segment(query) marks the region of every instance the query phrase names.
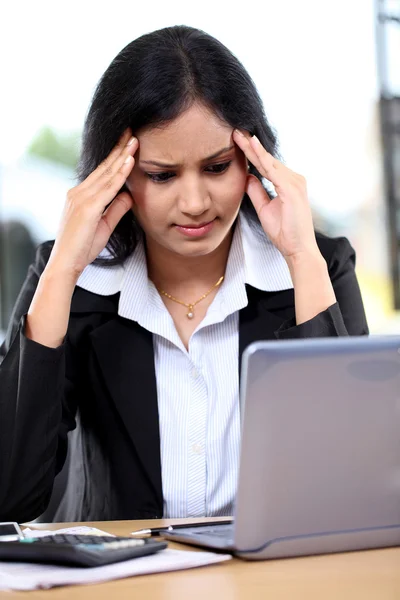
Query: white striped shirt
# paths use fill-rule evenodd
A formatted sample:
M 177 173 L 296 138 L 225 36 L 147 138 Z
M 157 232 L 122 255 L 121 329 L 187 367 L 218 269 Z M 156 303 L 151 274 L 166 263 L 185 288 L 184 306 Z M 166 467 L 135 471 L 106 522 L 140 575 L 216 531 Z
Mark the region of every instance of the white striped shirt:
M 177 333 L 173 320 L 154 285 L 148 278 L 144 247 L 141 242 L 123 265 L 112 267 L 89 265 L 78 280 L 78 286 L 101 295 L 120 293 L 118 313 L 121 317 L 134 320 L 153 334 L 160 432 L 162 479 L 165 518 L 232 515 L 237 481 L 240 436 L 238 351 L 239 347 L 239 311 L 248 304 L 245 283 L 267 292 L 293 288 L 292 282 L 286 262 L 259 226 L 240 213 L 230 249 L 224 280 L 205 316 L 192 335 L 187 351 Z

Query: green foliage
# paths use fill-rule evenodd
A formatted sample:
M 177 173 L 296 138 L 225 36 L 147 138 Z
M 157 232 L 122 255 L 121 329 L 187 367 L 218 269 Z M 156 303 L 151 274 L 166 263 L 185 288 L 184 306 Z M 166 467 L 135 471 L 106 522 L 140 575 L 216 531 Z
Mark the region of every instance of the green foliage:
M 28 149 L 28 154 L 39 157 L 74 168 L 76 167 L 79 155 L 79 148 L 80 134 L 76 132 L 65 134 L 60 133 L 48 126 L 44 126 L 33 139 Z

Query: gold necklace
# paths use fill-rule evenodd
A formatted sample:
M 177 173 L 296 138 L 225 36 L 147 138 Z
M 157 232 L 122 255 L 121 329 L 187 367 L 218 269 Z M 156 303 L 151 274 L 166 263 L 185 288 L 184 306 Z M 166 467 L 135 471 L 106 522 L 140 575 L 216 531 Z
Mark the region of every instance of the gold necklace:
M 174 297 L 163 290 L 160 289 L 159 292 L 171 300 L 184 306 L 188 308 L 188 312 L 186 316 L 190 319 L 194 318 L 194 307 L 200 302 L 204 299 L 216 288 L 223 282 L 224 276 L 222 276 L 211 288 L 196 301 L 192 303 L 186 303 Z

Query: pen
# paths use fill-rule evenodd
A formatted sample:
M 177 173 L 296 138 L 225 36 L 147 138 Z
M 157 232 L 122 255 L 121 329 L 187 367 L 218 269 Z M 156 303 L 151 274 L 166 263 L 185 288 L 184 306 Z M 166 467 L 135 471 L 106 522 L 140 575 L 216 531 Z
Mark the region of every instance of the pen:
M 132 532 L 131 533 L 132 536 L 138 536 L 142 537 L 149 536 L 159 536 L 166 532 L 173 531 L 177 529 L 196 527 L 206 526 L 223 525 L 221 524 L 227 525 L 232 524 L 234 520 L 224 520 L 220 521 L 201 522 L 182 524 L 173 525 L 156 528 L 143 529 Z

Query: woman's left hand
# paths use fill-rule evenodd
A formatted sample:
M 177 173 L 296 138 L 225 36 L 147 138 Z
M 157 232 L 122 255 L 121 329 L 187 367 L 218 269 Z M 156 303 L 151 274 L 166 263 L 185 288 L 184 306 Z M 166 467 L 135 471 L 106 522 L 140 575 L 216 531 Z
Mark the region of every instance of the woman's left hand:
M 256 137 L 251 137 L 249 133 L 235 130 L 233 134 L 233 139 L 251 163 L 255 166 L 262 176 L 271 182 L 276 190 L 277 196 L 271 200 L 261 183 L 255 176 L 249 174 L 246 187 L 246 191 L 254 206 L 262 226 L 265 232 L 287 261 L 295 260 L 299 257 L 319 254 L 319 250 L 316 242 L 310 205 L 308 199 L 306 181 L 304 177 L 291 170 L 267 152 Z

